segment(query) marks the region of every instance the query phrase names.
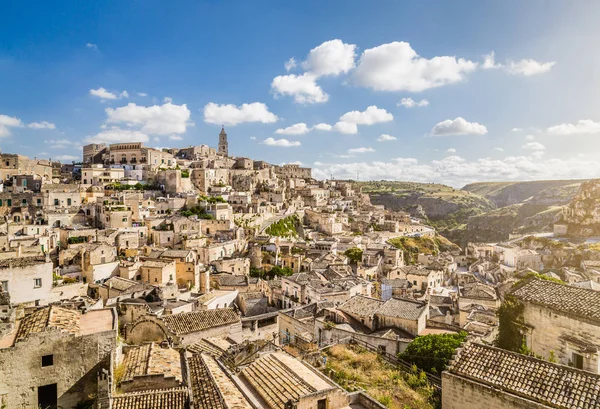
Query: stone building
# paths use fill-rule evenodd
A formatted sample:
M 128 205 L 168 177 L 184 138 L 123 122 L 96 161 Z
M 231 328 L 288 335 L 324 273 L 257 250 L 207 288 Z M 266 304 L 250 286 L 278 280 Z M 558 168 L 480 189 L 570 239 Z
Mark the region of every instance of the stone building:
M 237 342 L 241 342 L 242 327 L 240 318 L 236 312 L 230 308 L 203 310 L 193 312 L 157 317 L 150 315 L 145 316 L 127 326 L 125 330 L 125 337 L 129 343 L 140 344 L 147 342 L 160 342 L 170 340 L 175 345 L 189 345 L 201 339 L 210 337 L 231 338 Z
M 116 312 L 112 309 L 101 309 L 82 314 L 77 311 L 55 306 L 42 308 L 26 316 L 18 322 L 14 331 L 0 339 L 0 406 L 8 408 L 21 408 L 56 407 L 71 408 L 97 391 L 97 370 L 110 366 L 110 356 L 116 345 L 118 322 Z
M 600 341 L 600 292 L 589 289 L 574 287 L 545 280 L 535 279 L 530 279 L 520 285 L 510 293 L 524 305 L 522 317 L 523 330 L 527 347 L 535 354 L 547 358 L 553 355 L 557 362 L 594 373 L 600 373 L 600 361 L 599 357 Z
M 20 257 L 0 260 L 0 284 L 2 284 L 4 290 L 10 294 L 12 304 L 46 304 L 51 297 L 51 293 L 53 280 L 53 265 L 51 261 L 43 257 Z
M 219 135 L 218 152 L 219 155 L 228 156 L 228 147 L 227 134 L 224 130 L 224 128 L 223 127 Z
M 447 370 L 442 373 L 442 408 L 447 409 L 501 409 L 505 408 L 524 409 L 595 409 L 600 408 L 600 399 L 598 399 L 598 386 L 600 382 L 600 376 L 550 362 L 489 346 L 475 343 L 467 343 L 457 351 Z

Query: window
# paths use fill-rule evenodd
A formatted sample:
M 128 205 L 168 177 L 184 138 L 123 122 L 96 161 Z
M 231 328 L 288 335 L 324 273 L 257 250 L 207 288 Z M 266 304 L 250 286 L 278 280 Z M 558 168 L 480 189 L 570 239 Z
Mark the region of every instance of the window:
M 583 369 L 583 355 L 573 352 L 572 355 L 572 366 L 575 368 L 579 369 Z
M 8 281 L 0 281 L 0 283 L 2 286 L 3 291 L 8 292 L 9 290 Z
M 42 204 L 42 201 L 39 197 L 36 202 L 38 206 Z
M 42 356 L 42 367 L 52 366 L 53 364 L 53 356 L 51 353 L 50 355 L 46 355 Z
M 68 198 L 67 201 L 67 205 L 71 206 L 72 202 L 71 198 Z
M 22 199 L 22 204 L 23 206 L 27 206 L 27 199 Z
M 54 205 L 57 206 L 59 205 L 59 199 L 54 199 Z
M 12 207 L 12 199 L 7 199 L 7 205 L 8 207 Z
M 173 276 L 171 273 L 169 276 L 169 280 L 172 281 L 173 280 Z
M 42 286 L 42 279 L 40 278 L 35 278 L 34 281 L 34 288 L 38 288 Z
M 1 198 L 0 201 L 0 206 L 3 206 L 3 202 Z

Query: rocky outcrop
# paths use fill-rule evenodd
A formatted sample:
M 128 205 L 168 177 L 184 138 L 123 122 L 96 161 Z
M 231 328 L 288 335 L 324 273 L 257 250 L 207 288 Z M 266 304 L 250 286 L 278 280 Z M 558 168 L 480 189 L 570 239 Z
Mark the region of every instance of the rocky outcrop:
M 600 235 L 600 179 L 595 179 L 582 183 L 577 193 L 571 202 L 564 208 L 559 222 L 568 225 L 567 233 L 571 236 L 589 236 Z

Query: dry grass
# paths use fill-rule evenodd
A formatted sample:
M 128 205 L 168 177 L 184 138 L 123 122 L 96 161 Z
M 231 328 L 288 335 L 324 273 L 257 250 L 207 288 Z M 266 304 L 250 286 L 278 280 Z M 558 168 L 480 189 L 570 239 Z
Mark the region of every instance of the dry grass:
M 418 374 L 412 375 L 399 371 L 373 353 L 358 347 L 342 345 L 335 345 L 327 350 L 327 364 L 324 371 L 348 391 L 363 389 L 370 395 L 391 409 L 430 409 L 434 407 L 427 400 L 433 391 L 428 387 L 422 387 L 423 383 Z M 411 388 L 408 382 L 414 385 L 416 389 Z

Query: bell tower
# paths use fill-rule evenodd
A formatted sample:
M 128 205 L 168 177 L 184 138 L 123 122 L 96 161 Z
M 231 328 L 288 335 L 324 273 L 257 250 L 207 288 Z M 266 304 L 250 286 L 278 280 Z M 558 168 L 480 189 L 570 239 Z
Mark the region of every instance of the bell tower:
M 228 156 L 228 147 L 227 134 L 224 130 L 224 125 L 219 135 L 218 152 L 218 154 L 225 156 Z

